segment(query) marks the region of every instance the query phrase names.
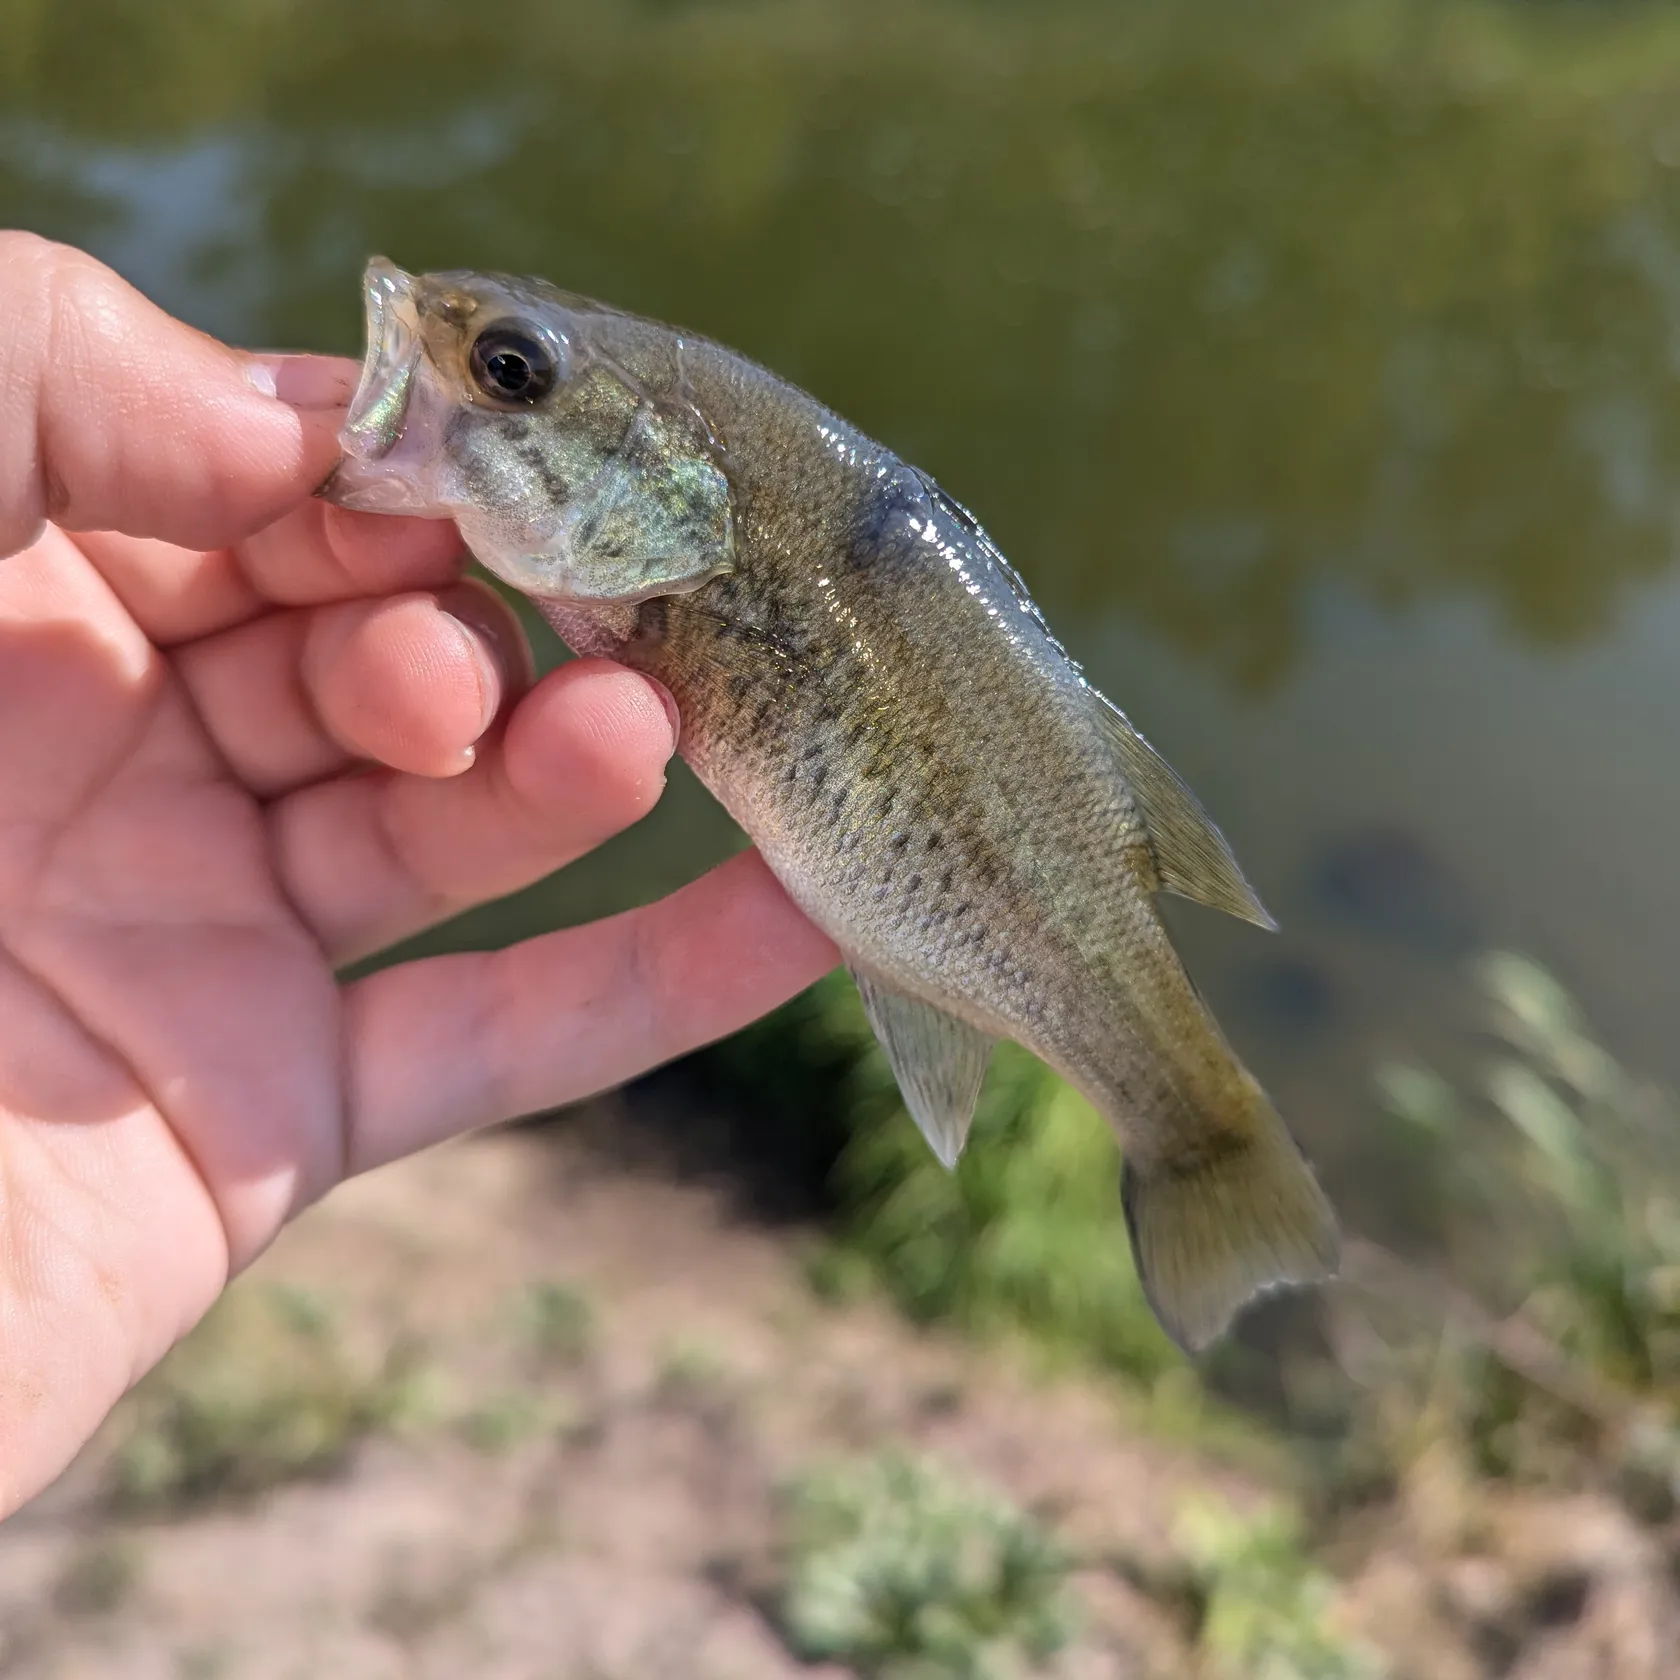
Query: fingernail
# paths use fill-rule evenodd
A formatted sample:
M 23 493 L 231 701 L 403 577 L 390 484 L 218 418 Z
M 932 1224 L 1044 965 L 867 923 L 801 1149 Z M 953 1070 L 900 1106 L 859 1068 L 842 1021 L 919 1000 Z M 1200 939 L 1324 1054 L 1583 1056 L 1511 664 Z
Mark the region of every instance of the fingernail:
M 360 377 L 359 364 L 342 358 L 302 354 L 259 353 L 248 357 L 245 366 L 246 381 L 264 396 L 276 398 L 294 408 L 309 410 L 347 409 Z
M 534 680 L 534 661 L 522 628 L 512 610 L 492 588 L 475 579 L 465 578 L 434 593 L 439 609 L 460 626 L 477 662 L 486 709 L 479 733 L 488 729 L 496 717 L 529 688 Z
M 672 731 L 673 753 L 680 744 L 682 724 L 680 712 L 675 698 L 664 684 L 645 673 L 638 673 L 659 698 L 666 712 Z
M 503 702 L 503 681 L 498 662 L 478 631 L 454 613 L 444 608 L 444 615 L 456 623 L 469 650 L 477 671 L 481 702 L 481 718 L 475 734 L 480 737 L 493 723 Z

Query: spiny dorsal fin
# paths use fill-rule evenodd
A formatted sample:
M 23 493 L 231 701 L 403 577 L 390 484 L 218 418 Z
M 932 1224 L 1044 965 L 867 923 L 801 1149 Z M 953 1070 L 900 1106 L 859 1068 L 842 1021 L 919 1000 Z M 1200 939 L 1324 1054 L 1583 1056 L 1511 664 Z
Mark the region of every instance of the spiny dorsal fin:
M 937 1157 L 948 1168 L 953 1168 L 963 1148 L 995 1041 L 940 1009 L 897 990 L 860 968 L 851 968 L 868 1017 L 889 1062 L 906 1105 Z
M 1101 727 L 1120 758 L 1123 776 L 1137 801 L 1147 829 L 1162 889 L 1226 912 L 1273 931 L 1277 925 L 1241 872 L 1228 843 L 1184 782 L 1119 709 L 1094 689 L 1088 689 Z

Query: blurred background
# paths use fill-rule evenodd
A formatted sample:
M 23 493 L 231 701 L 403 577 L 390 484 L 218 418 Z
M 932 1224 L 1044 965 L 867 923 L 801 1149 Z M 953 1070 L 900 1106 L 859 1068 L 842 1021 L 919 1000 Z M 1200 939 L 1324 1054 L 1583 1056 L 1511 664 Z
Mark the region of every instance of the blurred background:
M 1680 978 L 1680 659 L 1680 16 L 1657 0 L 501 0 L 475 7 L 432 0 L 0 0 L 0 220 L 84 245 L 182 317 L 242 344 L 359 353 L 362 261 L 523 271 L 722 338 L 811 390 L 975 506 L 1090 676 L 1133 716 L 1204 798 L 1284 929 L 1274 936 L 1170 903 L 1182 950 L 1228 1031 L 1319 1163 L 1351 1234 L 1347 1282 L 1323 1298 L 1270 1302 L 1196 1370 L 1164 1344 L 1137 1296 L 1118 1212 L 1114 1147 L 1093 1114 L 1022 1055 L 1000 1054 L 968 1157 L 947 1178 L 900 1109 L 847 985 L 832 980 L 741 1038 L 607 1099 L 376 1175 L 311 1213 L 123 1409 L 60 1485 L 0 1531 L 0 1675 L 453 1675 L 565 1680 L 1193 1675 L 1271 1679 L 1680 1676 Z M 742 843 L 685 772 L 650 819 L 564 875 L 440 931 L 427 947 L 499 942 L 652 898 Z

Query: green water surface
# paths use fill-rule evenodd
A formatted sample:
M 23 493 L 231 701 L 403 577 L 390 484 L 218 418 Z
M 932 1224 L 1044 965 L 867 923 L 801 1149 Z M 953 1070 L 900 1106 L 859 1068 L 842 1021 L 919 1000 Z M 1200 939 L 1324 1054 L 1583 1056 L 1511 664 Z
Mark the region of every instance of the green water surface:
M 358 271 L 372 250 L 405 264 L 525 270 L 736 343 L 933 472 L 995 531 L 1077 657 L 1181 767 L 1226 829 L 1285 931 L 1273 938 L 1190 909 L 1175 917 L 1194 967 L 1241 1048 L 1344 1187 L 1362 1158 L 1372 1058 L 1440 1038 L 1460 1012 L 1459 960 L 1484 942 L 1520 944 L 1557 969 L 1629 1062 L 1680 1079 L 1680 594 L 1672 571 L 1680 505 L 1680 17 L 1660 4 L 1484 4 L 1477 0 L 1114 0 L 1103 3 L 485 0 L 0 0 L 0 219 L 85 244 L 187 319 L 248 344 L 359 351 Z M 453 939 L 497 940 L 644 899 L 693 875 L 739 842 L 695 785 L 680 778 L 655 817 L 584 865 L 451 931 Z

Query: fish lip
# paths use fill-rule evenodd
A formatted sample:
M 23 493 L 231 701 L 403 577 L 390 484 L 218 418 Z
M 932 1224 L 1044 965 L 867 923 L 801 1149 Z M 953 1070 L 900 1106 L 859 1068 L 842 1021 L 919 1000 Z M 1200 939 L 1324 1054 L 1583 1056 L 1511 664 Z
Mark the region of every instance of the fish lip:
M 337 441 L 351 461 L 376 462 L 389 455 L 401 436 L 416 368 L 422 352 L 414 278 L 382 255 L 369 259 L 363 277 L 366 344 L 360 379 Z

